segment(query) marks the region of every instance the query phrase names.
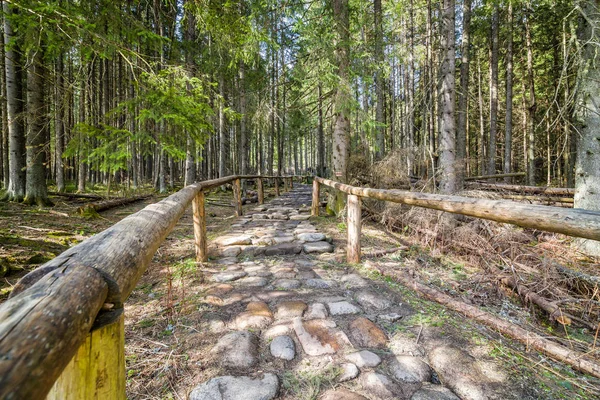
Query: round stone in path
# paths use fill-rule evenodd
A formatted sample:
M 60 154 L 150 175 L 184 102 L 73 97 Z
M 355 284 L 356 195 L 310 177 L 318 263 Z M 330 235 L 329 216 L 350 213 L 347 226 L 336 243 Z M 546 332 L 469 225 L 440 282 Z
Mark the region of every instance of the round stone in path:
M 381 358 L 376 354 L 367 350 L 362 350 L 362 351 L 351 353 L 346 355 L 345 358 L 348 361 L 354 364 L 360 368 L 373 368 L 381 363 Z
M 297 337 L 306 353 L 311 356 L 316 356 L 335 353 L 344 346 L 349 346 L 350 343 L 343 331 L 334 328 L 336 325 L 334 321 L 324 320 L 313 320 L 302 322 L 300 318 L 293 319 L 293 327 Z
M 392 359 L 389 369 L 396 380 L 407 383 L 427 382 L 431 381 L 432 375 L 431 368 L 424 362 L 418 358 L 412 356 L 404 355 L 402 356 L 397 356 Z
M 355 297 L 357 302 L 362 306 L 366 308 L 370 307 L 375 309 L 382 310 L 391 307 L 392 303 L 389 299 L 380 294 L 367 290 L 362 290 L 357 293 Z
M 236 282 L 239 284 L 245 287 L 262 287 L 267 285 L 268 284 L 268 280 L 266 278 L 257 276 L 253 276 L 249 277 L 246 277 L 241 279 Z
M 273 316 L 267 304 L 259 301 L 257 301 L 248 303 L 246 311 L 238 315 L 233 322 L 233 327 L 237 329 L 251 329 L 249 328 L 261 329 L 265 328 L 273 322 Z
M 242 249 L 238 246 L 229 246 L 231 247 L 226 247 L 222 248 L 219 252 L 220 255 L 224 257 L 235 257 L 241 253 Z
M 281 320 L 289 319 L 302 316 L 308 307 L 306 303 L 299 301 L 288 301 L 277 304 L 276 319 Z
M 290 289 L 296 289 L 300 287 L 301 285 L 300 281 L 292 279 L 279 279 L 272 282 L 273 286 L 279 289 L 289 290 Z
M 343 388 L 340 388 L 335 390 L 330 390 L 324 393 L 320 400 L 368 400 L 367 398 L 361 395 L 355 393 Z
M 362 374 L 360 380 L 361 385 L 364 391 L 367 392 L 374 397 L 380 399 L 392 399 L 403 398 L 397 395 L 401 393 L 401 390 L 399 386 L 391 381 L 387 376 L 376 372 L 368 372 Z
M 458 397 L 449 389 L 439 385 L 428 384 L 425 385 L 419 390 L 413 394 L 410 400 L 460 400 L 460 398 Z
M 322 319 L 327 318 L 328 315 L 327 310 L 323 304 L 321 303 L 314 303 L 309 306 L 308 310 L 305 314 L 305 319 L 309 320 L 310 319 Z
M 316 289 L 326 289 L 330 288 L 334 285 L 333 281 L 320 279 L 307 279 L 305 282 L 305 286 Z
M 242 271 L 232 271 L 230 272 L 225 272 L 213 275 L 212 280 L 219 283 L 233 281 L 241 278 L 246 276 L 247 274 L 246 272 Z
M 303 245 L 303 249 L 305 253 L 329 253 L 333 252 L 334 248 L 330 243 L 323 241 L 319 241 L 315 242 L 306 243 Z
M 263 377 L 254 379 L 246 376 L 223 376 L 214 378 L 196 387 L 189 395 L 189 400 L 270 400 L 276 397 L 279 389 L 279 381 L 276 375 L 271 373 L 266 373 Z
M 252 243 L 252 238 L 248 235 L 241 235 L 239 236 L 225 236 L 215 239 L 215 243 L 222 247 L 230 246 L 235 245 L 248 245 Z
M 354 314 L 359 314 L 362 310 L 356 306 L 346 301 L 340 301 L 336 302 L 328 303 L 330 314 L 334 316 L 339 315 Z
M 350 323 L 349 327 L 351 336 L 354 340 L 355 344 L 360 347 L 375 348 L 382 348 L 386 347 L 388 340 L 387 335 L 376 325 L 365 317 L 359 317 Z
M 218 342 L 212 350 L 212 352 L 220 356 L 220 361 L 222 366 L 232 368 L 250 368 L 257 364 L 258 346 L 258 340 L 253 334 L 247 331 L 238 331 L 232 332 L 220 338 Z
M 279 336 L 274 338 L 270 345 L 270 349 L 271 353 L 274 357 L 280 358 L 286 360 L 292 360 L 295 356 L 295 345 L 292 339 L 288 336 Z
M 326 237 L 323 233 L 313 232 L 315 233 L 307 232 L 305 233 L 298 233 L 297 236 L 298 240 L 300 240 L 306 242 L 316 242 L 323 241 L 327 238 Z
M 359 375 L 359 371 L 358 367 L 354 364 L 350 363 L 345 363 L 340 365 L 341 370 L 341 374 L 337 377 L 339 382 L 343 382 L 351 380 L 355 378 Z

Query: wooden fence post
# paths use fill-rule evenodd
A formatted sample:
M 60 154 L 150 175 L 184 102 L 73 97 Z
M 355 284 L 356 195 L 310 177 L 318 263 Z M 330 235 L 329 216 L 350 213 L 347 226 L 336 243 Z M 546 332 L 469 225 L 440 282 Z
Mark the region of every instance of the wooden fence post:
M 361 255 L 361 198 L 355 195 L 349 194 L 347 200 L 347 229 L 348 233 L 347 244 L 347 263 L 360 263 Z
M 319 216 L 320 196 L 320 186 L 319 182 L 315 179 L 314 181 L 313 179 L 312 201 L 311 214 L 313 216 Z
M 240 179 L 235 179 L 233 183 L 233 190 L 236 216 L 240 217 L 243 213 L 242 211 L 241 190 L 241 184 Z
M 287 177 L 283 177 L 284 187 L 284 191 L 287 192 L 290 190 L 289 187 L 289 178 Z
M 293 177 L 294 176 L 290 177 L 290 189 L 293 189 L 294 185 L 293 187 Z
M 263 182 L 262 178 L 258 178 L 257 181 L 258 202 L 260 205 L 264 204 L 264 191 Z
M 279 177 L 275 177 L 274 179 L 275 187 L 275 194 L 276 196 L 280 196 L 279 181 Z
M 205 203 L 205 195 L 202 190 L 197 193 L 192 202 L 194 233 L 195 243 L 196 261 L 201 262 L 205 262 L 208 260 L 207 253 L 206 226 Z
M 87 336 L 84 343 L 80 346 L 75 355 L 59 377 L 47 396 L 47 400 L 111 399 L 126 400 L 125 383 L 126 385 L 124 343 L 124 314 L 122 309 L 106 313 L 104 318 L 110 320 L 103 325 L 91 331 Z

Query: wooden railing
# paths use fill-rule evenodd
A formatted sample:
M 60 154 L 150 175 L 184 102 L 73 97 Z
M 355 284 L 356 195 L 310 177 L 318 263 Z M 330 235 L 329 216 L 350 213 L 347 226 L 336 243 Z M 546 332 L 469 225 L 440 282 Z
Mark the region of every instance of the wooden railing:
M 237 175 L 198 183 L 188 186 L 163 200 L 125 218 L 111 227 L 66 251 L 21 279 L 14 288 L 10 299 L 0 306 L 0 399 L 42 399 L 47 396 L 52 399 L 125 399 L 125 375 L 123 305 L 149 264 L 154 254 L 189 206 L 193 205 L 196 256 L 199 261 L 207 261 L 206 226 L 204 208 L 204 194 L 207 190 L 233 182 L 236 215 L 242 215 L 241 179 L 257 179 L 258 203 L 264 202 L 263 179 L 274 179 L 275 191 L 279 195 L 279 181 L 283 180 L 285 190 L 293 187 L 293 176 L 241 176 Z
M 315 177 L 313 181 L 313 194 L 312 215 L 318 215 L 319 193 L 321 184 L 328 186 L 348 194 L 347 209 L 347 227 L 348 231 L 347 254 L 347 261 L 351 263 L 360 263 L 361 198 L 370 198 L 438 210 L 536 229 L 600 241 L 600 212 L 591 211 L 582 209 L 569 209 L 539 205 L 532 205 L 504 200 L 497 200 L 481 199 L 447 195 L 413 192 L 398 190 L 389 190 L 355 187 L 319 177 Z

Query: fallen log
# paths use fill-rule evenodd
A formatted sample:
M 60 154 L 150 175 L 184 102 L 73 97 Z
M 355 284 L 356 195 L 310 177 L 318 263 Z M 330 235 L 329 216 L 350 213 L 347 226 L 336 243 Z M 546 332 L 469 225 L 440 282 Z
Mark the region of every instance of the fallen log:
M 468 181 L 483 180 L 500 178 L 511 177 L 519 177 L 527 175 L 523 172 L 518 172 L 516 173 L 497 174 L 495 175 L 486 175 L 467 177 L 466 176 L 465 181 Z
M 125 205 L 139 201 L 144 200 L 151 197 L 151 195 L 145 195 L 128 198 L 123 198 L 115 199 L 92 203 L 90 203 L 78 208 L 77 212 L 81 215 L 91 212 L 99 212 L 107 210 L 112 208 L 121 206 Z
M 93 194 L 85 194 L 73 193 L 53 192 L 49 192 L 48 194 L 53 196 L 68 197 L 66 198 L 77 199 L 79 198 L 84 199 L 92 199 L 99 200 L 103 199 L 103 197 L 99 195 Z
M 384 270 L 377 265 L 373 265 L 381 274 L 394 279 L 408 288 L 412 289 L 428 299 L 439 303 L 472 319 L 523 343 L 529 348 L 535 349 L 584 373 L 600 378 L 600 365 L 593 361 L 586 358 L 585 354 L 565 347 L 549 340 L 535 333 L 526 330 L 476 307 L 455 299 L 437 290 L 420 283 L 409 276 L 408 272 L 403 269 Z
M 498 184 L 488 183 L 471 183 L 468 187 L 479 189 L 483 189 L 501 191 L 506 191 L 520 193 L 538 194 L 560 196 L 568 196 L 570 197 L 574 195 L 574 188 L 563 188 L 543 187 L 519 185 Z
M 531 201 L 549 203 L 563 203 L 572 204 L 574 203 L 574 199 L 570 197 L 559 197 L 543 196 L 537 195 L 539 196 L 531 195 L 501 195 L 501 197 L 505 199 L 527 201 Z
M 593 291 L 596 287 L 600 287 L 600 277 L 586 274 L 581 272 L 572 270 L 559 264 L 555 264 L 555 267 L 560 274 L 567 278 L 576 280 L 581 283 L 585 285 L 589 291 Z

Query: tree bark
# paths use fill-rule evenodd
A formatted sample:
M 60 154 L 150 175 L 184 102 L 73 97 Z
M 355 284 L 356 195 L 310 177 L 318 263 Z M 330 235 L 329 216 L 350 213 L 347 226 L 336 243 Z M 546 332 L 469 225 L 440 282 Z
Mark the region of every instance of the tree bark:
M 20 202 L 24 199 L 26 178 L 25 169 L 26 165 L 25 126 L 22 115 L 24 111 L 23 82 L 21 59 L 21 51 L 19 47 L 19 40 L 15 41 L 13 35 L 13 29 L 10 18 L 5 16 L 18 13 L 14 7 L 6 2 L 4 2 L 3 7 L 5 15 L 4 22 L 4 28 L 5 44 L 13 43 L 7 49 L 5 53 L 6 83 L 8 127 L 9 143 L 9 182 L 6 196 L 8 200 Z
M 525 23 L 525 33 L 527 53 L 527 82 L 528 88 L 527 111 L 526 137 L 527 141 L 526 151 L 527 155 L 527 185 L 535 185 L 535 155 L 534 157 L 535 139 L 534 133 L 535 127 L 535 114 L 537 106 L 536 101 L 533 62 L 533 47 L 531 35 L 530 16 L 526 14 Z
M 463 22 L 460 75 L 460 85 L 461 89 L 458 96 L 457 129 L 457 147 L 456 151 L 457 165 L 457 181 L 461 187 L 465 176 L 465 164 L 467 140 L 466 141 L 468 103 L 469 87 L 470 48 L 470 30 L 471 8 L 471 0 L 463 0 Z
M 506 67 L 506 103 L 505 126 L 504 166 L 502 171 L 506 174 L 510 173 L 512 169 L 512 126 L 513 92 L 513 33 L 512 29 L 513 21 L 513 11 L 512 0 L 508 0 L 507 19 L 507 34 Z M 506 177 L 504 182 L 510 183 L 512 179 L 510 177 Z
M 458 186 L 455 164 L 456 131 L 454 111 L 455 111 L 455 79 L 454 75 L 455 63 L 455 4 L 454 0 L 444 0 L 442 12 L 442 40 L 441 45 L 444 52 L 444 57 L 441 69 L 441 84 L 440 89 L 442 117 L 440 127 L 441 148 L 440 159 L 440 189 L 442 193 L 452 193 L 459 189 Z
M 498 39 L 499 9 L 498 5 L 494 5 L 491 26 L 491 49 L 490 72 L 490 126 L 488 146 L 488 163 L 487 172 L 490 176 L 496 173 L 496 164 L 495 160 L 496 156 L 497 132 L 498 104 Z
M 376 150 L 375 159 L 380 161 L 383 157 L 385 152 L 385 132 L 383 110 L 384 102 L 383 81 L 383 45 L 382 22 L 382 9 L 381 0 L 374 0 L 374 30 L 375 34 L 374 43 L 374 50 L 376 63 L 375 72 L 376 107 L 376 114 L 375 118 L 376 122 Z
M 350 118 L 349 67 L 350 59 L 349 36 L 349 9 L 348 0 L 333 0 L 334 20 L 337 39 L 336 46 L 336 56 L 338 81 L 335 99 L 334 110 L 334 122 L 332 156 L 333 171 L 336 178 L 342 182 L 347 182 L 347 164 L 349 148 Z M 345 197 L 343 193 L 335 192 L 334 201 L 329 208 L 336 214 L 340 212 L 344 207 Z
M 65 99 L 64 80 L 63 76 L 64 72 L 64 55 L 61 51 L 57 59 L 56 66 L 56 81 L 55 117 L 55 154 L 56 184 L 58 192 L 64 192 L 65 188 L 64 175 L 64 165 L 62 157 L 63 153 L 65 139 L 64 134 L 66 104 Z
M 578 91 L 576 95 L 576 117 L 579 128 L 579 139 L 576 163 L 574 207 L 597 211 L 600 210 L 600 120 L 600 68 L 597 64 L 597 60 L 600 55 L 599 35 L 596 28 L 600 20 L 597 2 L 588 0 L 581 3 L 583 16 L 580 23 L 578 35 L 582 46 L 582 61 L 578 73 Z M 580 240 L 577 244 L 580 249 L 589 255 L 600 256 L 600 242 L 589 240 Z
M 44 102 L 44 91 L 45 68 L 43 64 L 42 48 L 36 48 L 30 51 L 29 64 L 27 70 L 27 126 L 26 149 L 27 166 L 26 173 L 26 195 L 23 202 L 31 205 L 36 204 L 40 206 L 46 206 L 51 204 L 48 198 L 46 181 L 45 177 L 46 153 L 46 141 L 47 127 L 46 108 Z

